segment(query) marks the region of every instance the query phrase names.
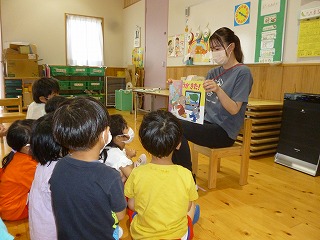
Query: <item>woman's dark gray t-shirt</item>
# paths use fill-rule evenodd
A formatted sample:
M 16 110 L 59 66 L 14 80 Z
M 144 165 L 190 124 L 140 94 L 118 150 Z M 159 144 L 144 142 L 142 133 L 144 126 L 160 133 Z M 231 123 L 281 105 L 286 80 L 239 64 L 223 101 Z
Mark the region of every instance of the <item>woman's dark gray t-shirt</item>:
M 248 67 L 242 64 L 240 64 L 226 71 L 223 67 L 219 67 L 211 69 L 208 73 L 206 79 L 214 79 L 217 83 L 232 100 L 243 103 L 240 110 L 236 115 L 232 115 L 226 110 L 225 110 L 215 92 L 207 93 L 206 92 L 205 115 L 204 120 L 213 123 L 215 123 L 222 127 L 227 133 L 230 138 L 235 139 L 239 133 L 244 121 L 245 113 L 249 95 L 251 91 L 253 80 L 250 70 Z

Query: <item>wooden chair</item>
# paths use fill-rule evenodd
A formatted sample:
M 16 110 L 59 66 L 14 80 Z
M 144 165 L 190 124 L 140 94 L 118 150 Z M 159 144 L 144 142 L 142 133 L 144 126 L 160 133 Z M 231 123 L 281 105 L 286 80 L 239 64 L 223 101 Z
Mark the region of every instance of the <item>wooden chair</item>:
M 0 113 L 0 124 L 5 123 L 9 123 L 13 122 L 17 120 L 21 120 L 26 118 L 26 114 L 22 112 L 22 98 L 23 97 L 19 96 L 16 98 L 6 98 L 0 99 L 0 106 L 3 106 L 4 108 Z M 18 111 L 16 112 L 9 112 L 7 107 L 17 107 Z M 1 135 L 1 142 L 3 142 L 3 138 Z
M 240 178 L 239 183 L 241 186 L 247 184 L 248 173 L 249 163 L 250 145 L 252 125 L 252 121 L 250 118 L 246 118 L 244 122 L 244 126 L 241 131 L 243 134 L 243 139 L 242 144 L 235 143 L 233 146 L 224 148 L 209 148 L 205 147 L 192 143 L 190 144 L 191 149 L 193 169 L 193 173 L 197 175 L 198 165 L 198 153 L 201 153 L 209 158 L 208 185 L 208 189 L 216 188 L 217 172 L 220 171 L 220 159 L 225 157 L 236 156 L 241 156 L 240 171 Z

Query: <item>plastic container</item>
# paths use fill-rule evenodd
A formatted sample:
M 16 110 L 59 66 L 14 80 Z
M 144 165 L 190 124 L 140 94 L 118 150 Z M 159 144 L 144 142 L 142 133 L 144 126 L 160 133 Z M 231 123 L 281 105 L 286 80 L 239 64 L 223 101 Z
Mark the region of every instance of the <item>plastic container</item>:
M 115 90 L 115 105 L 117 110 L 126 111 L 131 111 L 132 109 L 132 103 L 133 95 L 131 90 L 125 90 L 119 89 L 121 90 Z
M 87 81 L 87 89 L 90 90 L 102 90 L 103 88 L 103 82 L 101 81 Z
M 50 66 L 50 70 L 51 76 L 68 76 L 69 74 L 69 67 L 67 66 Z
M 89 69 L 88 67 L 88 76 L 104 76 L 105 74 L 105 68 L 94 67 L 90 67 Z
M 87 82 L 85 81 L 69 81 L 70 86 L 70 90 L 85 90 L 87 87 Z

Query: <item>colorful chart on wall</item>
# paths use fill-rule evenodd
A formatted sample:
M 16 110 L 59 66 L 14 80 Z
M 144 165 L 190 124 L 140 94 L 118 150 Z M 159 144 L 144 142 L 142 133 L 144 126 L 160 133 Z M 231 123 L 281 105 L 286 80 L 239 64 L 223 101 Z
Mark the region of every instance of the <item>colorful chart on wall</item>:
M 316 57 L 320 56 L 320 19 L 318 18 L 313 18 L 315 19 L 301 20 L 300 23 L 299 37 L 298 44 L 298 51 L 297 53 L 298 57 Z
M 256 38 L 255 62 L 264 63 L 270 63 L 275 62 L 282 61 L 283 45 L 285 25 L 285 20 L 287 1 L 285 0 L 259 0 L 258 15 Z
M 184 34 L 178 34 L 180 35 L 170 36 L 168 38 L 167 55 L 169 57 L 180 57 L 184 55 L 184 47 L 185 45 Z

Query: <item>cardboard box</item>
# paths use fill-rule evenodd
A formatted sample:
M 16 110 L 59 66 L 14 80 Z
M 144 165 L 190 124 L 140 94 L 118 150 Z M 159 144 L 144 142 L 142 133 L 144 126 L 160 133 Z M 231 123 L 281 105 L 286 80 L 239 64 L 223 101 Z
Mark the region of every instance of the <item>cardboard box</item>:
M 9 60 L 22 59 L 37 60 L 38 60 L 38 55 L 34 54 L 5 54 L 4 59 L 5 60 Z
M 27 59 L 38 60 L 38 55 L 36 54 L 21 54 L 17 51 L 9 48 L 4 50 L 4 60 L 11 59 Z
M 37 54 L 37 49 L 36 45 L 32 44 L 16 43 L 11 43 L 9 46 L 9 48 L 17 51 L 21 54 Z
M 39 72 L 38 65 L 37 61 L 33 60 L 25 59 L 17 59 L 11 60 L 7 59 L 5 63 L 6 77 L 39 77 Z
M 24 92 L 23 95 L 23 105 L 24 107 L 28 107 L 33 101 L 33 97 L 31 92 Z

